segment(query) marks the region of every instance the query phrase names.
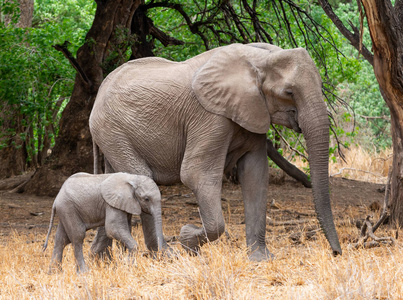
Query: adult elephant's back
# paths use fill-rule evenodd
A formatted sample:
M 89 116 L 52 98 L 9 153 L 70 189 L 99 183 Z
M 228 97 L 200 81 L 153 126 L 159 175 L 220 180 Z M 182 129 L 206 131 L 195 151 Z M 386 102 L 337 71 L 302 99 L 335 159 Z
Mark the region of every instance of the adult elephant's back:
M 189 128 L 196 120 L 213 118 L 219 116 L 214 116 L 203 109 L 197 100 L 191 88 L 191 82 L 193 74 L 197 66 L 186 63 L 173 62 L 160 58 L 145 58 L 128 62 L 109 74 L 100 87 L 89 121 L 90 128 L 94 143 L 98 145 L 109 164 L 108 172 L 126 172 L 146 175 L 151 177 L 160 184 L 168 184 L 180 181 L 180 169 L 188 135 Z

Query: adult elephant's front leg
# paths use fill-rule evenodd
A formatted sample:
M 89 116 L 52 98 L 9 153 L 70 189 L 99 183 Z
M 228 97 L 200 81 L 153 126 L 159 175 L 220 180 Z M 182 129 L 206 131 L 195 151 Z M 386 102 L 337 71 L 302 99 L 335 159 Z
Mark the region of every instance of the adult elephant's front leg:
M 225 223 L 221 206 L 221 198 L 222 176 L 217 178 L 212 177 L 204 179 L 200 179 L 200 181 L 196 188 L 191 187 L 194 192 L 199 205 L 199 210 L 202 223 L 202 227 L 199 227 L 192 224 L 188 224 L 182 227 L 180 234 L 180 240 L 185 249 L 191 252 L 198 252 L 199 247 L 209 241 L 213 241 L 219 238 L 225 231 Z
M 249 256 L 251 260 L 258 261 L 267 260 L 271 259 L 273 255 L 267 249 L 265 240 L 266 228 L 267 195 L 268 179 L 268 164 L 266 152 L 266 138 L 263 134 L 255 146 L 257 147 L 252 151 L 246 153 L 238 162 L 238 174 L 242 189 L 245 212 L 245 219 L 246 241 L 250 252 Z
M 219 127 L 211 121 L 211 128 L 206 128 L 200 133 L 195 134 L 196 138 L 191 139 L 187 146 L 181 168 L 181 179 L 184 184 L 191 188 L 195 195 L 198 203 L 202 224 L 202 228 L 191 224 L 183 226 L 180 233 L 180 240 L 185 249 L 192 251 L 198 251 L 199 247 L 208 241 L 215 241 L 225 230 L 225 224 L 221 204 L 221 195 L 223 171 L 231 135 L 229 134 L 231 123 L 225 119 L 217 118 Z

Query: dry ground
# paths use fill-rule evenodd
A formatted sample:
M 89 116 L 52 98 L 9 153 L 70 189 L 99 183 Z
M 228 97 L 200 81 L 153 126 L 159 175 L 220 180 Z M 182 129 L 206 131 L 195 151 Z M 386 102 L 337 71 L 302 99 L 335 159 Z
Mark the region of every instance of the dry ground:
M 52 205 L 54 198 L 14 193 L 7 191 L 0 191 L 0 234 L 2 241 L 12 230 L 24 235 L 31 232 L 46 233 L 48 227 Z M 336 221 L 344 218 L 346 214 L 354 218 L 364 218 L 368 214 L 370 205 L 374 203 L 382 204 L 384 195 L 383 190 L 383 185 L 340 178 L 330 178 L 331 199 Z M 268 202 L 274 202 L 267 214 L 269 222 L 279 222 L 300 220 L 296 223 L 315 220 L 311 189 L 305 188 L 293 179 L 287 177 L 280 183 L 269 185 Z M 171 186 L 159 186 L 162 194 L 164 223 L 174 234 L 178 234 L 181 226 L 188 223 L 201 224 L 195 198 L 192 192 L 181 184 Z M 242 225 L 243 219 L 243 204 L 240 186 L 225 181 L 222 196 L 222 207 L 229 227 Z M 267 231 L 273 230 L 268 226 Z
M 318 229 L 313 206 L 311 190 L 287 177 L 281 184 L 270 184 L 268 199 L 272 203 L 267 213 L 267 240 L 270 250 L 277 256 L 273 262 L 257 263 L 248 262 L 246 254 L 243 219 L 243 207 L 240 186 L 225 182 L 221 201 L 230 237 L 203 247 L 201 255 L 194 257 L 188 256 L 175 241 L 182 225 L 189 223 L 200 225 L 200 219 L 195 199 L 191 191 L 182 185 L 162 186 L 164 231 L 173 248 L 179 250 L 178 259 L 173 260 L 165 259 L 157 260 L 141 255 L 136 256 L 134 263 L 128 263 L 121 251 L 115 247 L 115 263 L 109 264 L 102 262 L 98 265 L 86 258 L 91 268 L 89 274 L 76 275 L 71 248 L 66 251 L 63 272 L 53 275 L 46 274 L 53 243 L 54 229 L 48 251 L 42 253 L 41 249 L 47 230 L 53 198 L 12 193 L 0 190 L 0 260 L 3 265 L 0 269 L 0 299 L 201 299 L 399 299 L 403 292 L 402 266 L 403 254 L 400 246 L 370 249 L 348 250 L 348 244 L 355 241 L 359 232 L 354 223 L 372 213 L 376 218 L 380 212 L 371 211 L 372 203 L 382 204 L 384 195 L 382 191 L 383 185 L 331 177 L 331 195 L 336 223 L 344 253 L 342 257 L 332 257 L 327 243 Z M 134 234 L 143 252 L 141 225 L 138 219 L 133 219 Z M 379 235 L 395 235 L 397 231 L 382 229 Z M 94 233 L 89 231 L 85 246 L 87 251 Z

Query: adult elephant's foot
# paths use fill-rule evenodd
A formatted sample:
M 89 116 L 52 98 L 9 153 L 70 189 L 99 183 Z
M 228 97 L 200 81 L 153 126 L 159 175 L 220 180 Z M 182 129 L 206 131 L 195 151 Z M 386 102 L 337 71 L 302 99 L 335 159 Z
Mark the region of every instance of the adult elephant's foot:
M 154 252 L 154 254 L 160 257 L 166 258 L 169 259 L 176 259 L 178 258 L 178 254 L 177 250 L 174 249 L 168 245 L 162 249 L 157 253 L 158 252 Z
M 185 225 L 181 228 L 180 235 L 179 239 L 183 248 L 192 254 L 197 254 L 199 250 L 201 245 L 205 243 L 207 239 L 205 234 L 203 228 L 201 228 L 191 224 L 186 224 L 188 225 Z
M 255 249 L 251 251 L 250 250 L 249 259 L 252 261 L 260 262 L 261 261 L 270 261 L 274 259 L 276 257 L 271 253 L 270 253 L 268 249 L 265 247 L 259 247 Z

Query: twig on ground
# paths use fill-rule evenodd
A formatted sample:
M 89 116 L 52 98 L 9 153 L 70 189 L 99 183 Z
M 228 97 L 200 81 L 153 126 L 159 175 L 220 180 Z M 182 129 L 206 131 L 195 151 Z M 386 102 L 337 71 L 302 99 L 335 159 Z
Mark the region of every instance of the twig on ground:
M 390 190 L 391 170 L 388 175 L 388 179 L 385 191 L 383 210 L 379 219 L 374 226 L 370 221 L 371 216 L 367 216 L 361 228 L 360 235 L 358 242 L 351 244 L 350 247 L 356 249 L 362 247 L 367 248 L 378 247 L 381 243 L 386 244 L 393 246 L 395 243 L 395 239 L 391 237 L 378 237 L 374 234 L 381 224 L 383 224 L 385 220 L 389 217 L 388 206 L 388 201 Z M 367 242 L 370 237 L 374 241 Z
M 339 175 L 343 172 L 341 171 L 348 170 L 360 172 L 363 172 L 369 174 L 380 177 L 384 177 L 380 174 L 374 173 L 369 171 L 358 169 L 348 167 L 344 167 L 338 170 L 340 171 L 336 173 L 330 175 L 330 177 L 335 177 L 333 176 Z
M 280 221 L 274 221 L 268 218 L 267 220 L 267 224 L 271 226 L 291 226 L 303 224 L 308 223 L 313 221 L 313 219 L 292 220 Z

